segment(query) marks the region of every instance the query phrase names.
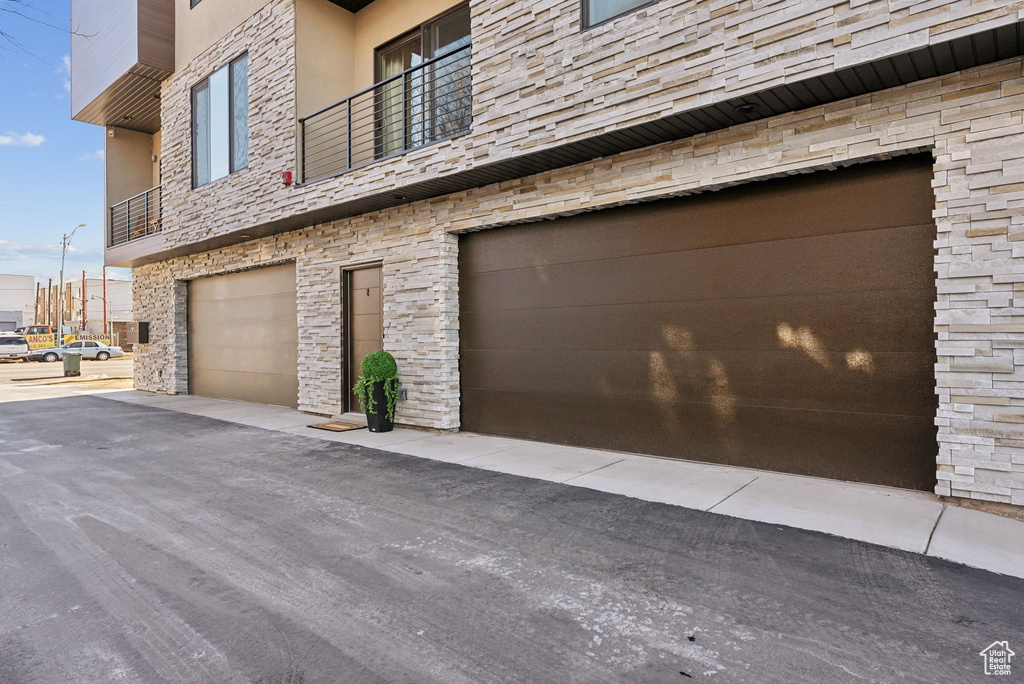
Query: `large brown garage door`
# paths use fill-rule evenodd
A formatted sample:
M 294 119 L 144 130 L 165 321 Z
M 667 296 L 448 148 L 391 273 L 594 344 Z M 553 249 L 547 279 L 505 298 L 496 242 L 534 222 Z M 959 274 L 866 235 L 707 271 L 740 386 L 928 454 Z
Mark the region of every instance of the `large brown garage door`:
M 189 390 L 191 394 L 294 407 L 298 406 L 297 349 L 298 345 L 295 265 L 289 264 L 194 280 L 188 283 L 188 366 Z
M 929 490 L 934 486 L 936 445 L 933 324 L 935 293 L 930 159 L 914 157 L 744 186 L 715 193 L 613 209 L 545 222 L 466 234 L 460 243 L 462 425 L 465 430 Z

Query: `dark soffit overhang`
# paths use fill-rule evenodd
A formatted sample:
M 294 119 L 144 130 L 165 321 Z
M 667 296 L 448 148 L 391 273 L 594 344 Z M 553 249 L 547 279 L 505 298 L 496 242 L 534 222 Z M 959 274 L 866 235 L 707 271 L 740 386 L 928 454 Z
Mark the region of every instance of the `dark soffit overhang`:
M 371 4 L 373 0 L 330 0 L 332 3 L 337 5 L 342 8 L 354 13 L 362 9 Z

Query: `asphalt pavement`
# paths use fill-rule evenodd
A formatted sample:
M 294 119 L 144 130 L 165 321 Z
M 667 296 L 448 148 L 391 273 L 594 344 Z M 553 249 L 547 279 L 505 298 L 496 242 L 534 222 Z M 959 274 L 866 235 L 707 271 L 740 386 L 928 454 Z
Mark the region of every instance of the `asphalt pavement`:
M 361 447 L 318 440 L 90 396 L 0 402 L 0 682 L 442 682 L 965 682 L 986 680 L 979 651 L 998 639 L 1024 654 L 1024 580 L 856 541 Z

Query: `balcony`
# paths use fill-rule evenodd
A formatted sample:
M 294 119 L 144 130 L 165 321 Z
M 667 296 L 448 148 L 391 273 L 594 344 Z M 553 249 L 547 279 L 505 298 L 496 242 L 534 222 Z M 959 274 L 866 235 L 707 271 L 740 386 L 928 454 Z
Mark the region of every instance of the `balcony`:
M 157 186 L 114 205 L 110 208 L 110 241 L 109 246 L 113 247 L 162 232 L 161 186 Z
M 424 62 L 299 120 L 302 147 L 300 168 L 302 183 L 309 183 L 333 177 L 363 166 L 466 133 L 472 124 L 471 44 L 463 46 Z

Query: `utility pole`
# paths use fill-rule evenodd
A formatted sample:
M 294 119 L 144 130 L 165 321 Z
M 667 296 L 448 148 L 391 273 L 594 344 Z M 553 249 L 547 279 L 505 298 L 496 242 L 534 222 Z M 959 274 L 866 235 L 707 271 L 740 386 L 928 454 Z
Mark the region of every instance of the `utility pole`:
M 66 252 L 71 240 L 77 229 L 85 226 L 84 222 L 75 227 L 70 234 L 64 234 L 62 241 L 62 255 L 60 275 L 60 283 L 58 291 L 58 310 L 57 323 L 58 347 L 63 341 L 63 334 L 64 314 L 65 312 L 63 299 L 64 295 L 64 269 Z
M 47 326 L 52 326 L 52 321 L 51 312 L 53 304 L 53 296 L 52 277 L 48 281 L 46 304 L 46 316 L 45 318 Z
M 102 287 L 103 309 L 103 335 L 110 335 L 110 331 L 108 330 L 107 311 L 106 279 L 105 268 L 104 264 L 102 271 Z M 112 343 L 112 336 L 109 337 Z
M 82 306 L 81 329 L 83 332 L 87 330 L 86 322 L 87 318 L 87 292 L 86 271 L 82 270 L 82 283 L 81 290 Z
M 35 302 L 35 310 L 33 320 L 33 325 L 40 325 L 42 317 L 42 305 L 43 301 L 41 298 L 41 282 L 36 282 L 37 286 Z

